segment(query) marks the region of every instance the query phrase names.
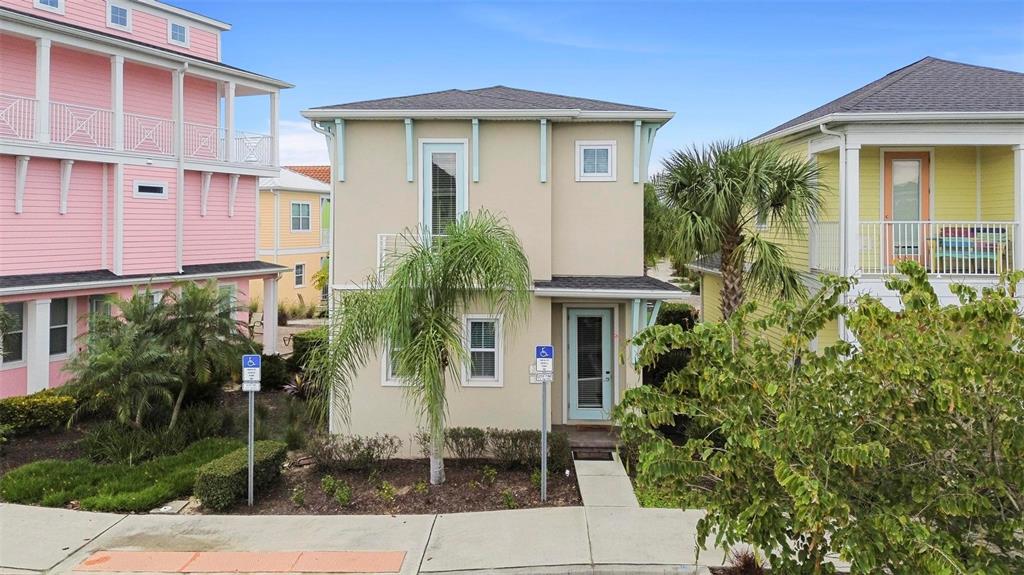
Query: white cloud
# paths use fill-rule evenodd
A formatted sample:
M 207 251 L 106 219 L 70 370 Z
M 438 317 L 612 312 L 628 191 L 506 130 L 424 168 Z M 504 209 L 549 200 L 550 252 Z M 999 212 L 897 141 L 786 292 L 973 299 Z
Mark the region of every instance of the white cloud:
M 298 121 L 282 120 L 279 127 L 280 139 L 280 153 L 282 165 L 316 165 L 329 163 L 329 154 L 326 141 L 324 136 L 312 130 L 308 121 Z

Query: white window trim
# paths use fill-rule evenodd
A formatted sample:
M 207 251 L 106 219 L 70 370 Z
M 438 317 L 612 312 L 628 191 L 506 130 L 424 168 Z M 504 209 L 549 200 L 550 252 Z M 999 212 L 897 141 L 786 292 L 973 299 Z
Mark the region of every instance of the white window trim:
M 471 354 L 470 345 L 470 322 L 474 320 L 490 320 L 495 322 L 495 378 L 475 378 L 470 376 L 469 356 L 462 369 L 462 387 L 503 387 L 503 357 L 504 353 L 503 328 L 503 319 L 501 315 L 485 314 L 464 314 L 463 319 L 464 343 L 467 354 Z
M 381 387 L 409 387 L 408 383 L 404 382 L 399 379 L 393 378 L 390 372 L 390 363 L 391 349 L 390 345 L 385 345 L 384 349 L 381 355 Z
M 575 142 L 576 148 L 575 160 L 576 182 L 612 182 L 616 181 L 617 149 L 617 142 L 613 140 L 580 140 Z M 596 174 L 588 175 L 583 173 L 583 149 L 603 149 L 609 150 L 609 171 L 603 174 Z
M 167 22 L 167 40 L 169 44 L 185 47 L 189 47 L 190 41 L 190 29 L 188 25 L 179 21 L 169 20 Z M 172 31 L 174 25 L 183 27 L 185 31 L 185 40 L 182 42 L 173 38 Z
M 291 232 L 298 233 L 312 233 L 312 220 L 313 222 L 312 213 L 311 202 L 305 201 L 291 201 L 289 208 L 289 227 Z M 306 205 L 309 210 L 309 214 L 307 217 L 309 221 L 309 227 L 306 229 L 298 229 L 294 228 L 294 206 L 297 205 Z
M 61 14 L 65 14 L 65 0 L 58 0 L 58 6 L 56 7 L 41 3 L 40 0 L 34 0 L 34 8 L 40 9 L 55 13 Z
M 132 31 L 132 9 L 130 5 L 124 3 L 111 0 L 108 0 L 106 8 L 106 26 L 109 28 L 130 32 Z M 112 16 L 111 12 L 113 7 L 123 8 L 126 12 L 126 25 L 116 24 L 112 22 Z
M 133 181 L 133 198 L 142 199 L 166 199 L 168 196 L 168 185 L 166 182 L 148 181 Z M 143 193 L 138 190 L 142 186 L 162 187 L 164 193 L 160 194 Z
M 306 287 L 306 263 L 296 263 L 293 268 L 293 272 L 295 280 L 295 288 L 302 288 Z M 300 276 L 299 271 L 300 266 L 302 269 L 302 275 L 301 273 L 302 282 L 299 281 Z
M 28 302 L 23 300 L 22 302 L 7 302 L 10 303 L 20 303 L 22 306 L 22 324 L 20 332 L 22 334 L 21 343 L 21 359 L 14 361 L 4 361 L 0 357 L 0 370 L 15 369 L 27 366 L 27 348 L 26 325 L 26 311 L 25 307 Z
M 76 301 L 77 297 L 67 297 L 68 303 L 68 314 L 66 328 L 67 340 L 66 351 L 62 353 L 49 355 L 49 361 L 55 361 L 65 360 L 69 358 L 73 349 L 73 346 L 76 333 L 75 332 L 77 324 Z M 55 327 L 61 327 L 60 325 L 56 326 L 50 326 L 47 328 L 48 332 Z M 57 299 L 65 299 L 63 298 L 54 298 Z
M 469 142 L 468 138 L 419 138 L 418 143 L 418 149 L 417 176 L 419 193 L 418 198 L 418 209 L 420 226 L 428 226 L 431 222 L 427 221 L 430 216 L 424 213 L 424 205 L 425 195 L 430 191 L 425 188 L 429 184 L 423 176 L 427 144 L 462 144 L 463 173 L 461 177 L 461 191 L 457 190 L 456 206 L 461 198 L 464 203 L 465 209 L 457 215 L 460 217 L 469 210 L 470 200 L 469 178 L 466 167 L 469 159 L 466 155 Z

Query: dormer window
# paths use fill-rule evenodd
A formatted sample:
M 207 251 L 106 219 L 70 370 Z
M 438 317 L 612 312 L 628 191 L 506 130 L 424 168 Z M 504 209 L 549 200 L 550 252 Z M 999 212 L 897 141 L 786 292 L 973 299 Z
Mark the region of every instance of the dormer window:
M 188 27 L 185 25 L 180 23 L 169 21 L 168 24 L 168 42 L 174 44 L 182 46 L 188 46 Z
M 112 2 L 108 2 L 108 27 L 114 28 L 127 31 L 131 31 L 131 11 L 127 6 Z
M 64 14 L 64 0 L 35 0 L 34 5 L 37 8 L 61 14 Z

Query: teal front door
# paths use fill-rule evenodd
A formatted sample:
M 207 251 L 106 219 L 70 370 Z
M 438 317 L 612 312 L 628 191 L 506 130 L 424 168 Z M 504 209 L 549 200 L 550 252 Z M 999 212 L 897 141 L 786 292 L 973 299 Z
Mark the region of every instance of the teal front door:
M 573 420 L 610 420 L 612 396 L 612 309 L 579 309 L 575 308 L 568 311 L 568 376 L 569 394 L 568 417 Z

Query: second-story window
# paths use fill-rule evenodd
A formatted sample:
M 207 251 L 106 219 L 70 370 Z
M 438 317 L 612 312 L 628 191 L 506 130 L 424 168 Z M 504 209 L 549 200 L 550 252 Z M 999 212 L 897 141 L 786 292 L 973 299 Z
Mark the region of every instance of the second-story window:
M 291 231 L 311 231 L 311 206 L 309 202 L 291 202 Z
M 117 4 L 113 2 L 108 2 L 108 26 L 114 28 L 125 30 L 131 30 L 131 16 L 129 8 L 124 5 Z
M 171 43 L 183 46 L 188 46 L 188 27 L 182 24 L 174 22 L 169 22 L 168 29 L 168 41 Z
M 615 181 L 616 177 L 615 165 L 616 161 L 616 143 L 612 141 L 576 141 L 576 181 L 580 182 L 587 181 Z
M 443 235 L 448 225 L 456 221 L 467 208 L 468 200 L 465 164 L 465 144 L 461 142 L 443 141 L 422 142 L 423 172 L 421 188 L 422 215 L 421 224 L 429 229 L 432 235 Z
M 35 0 L 34 7 L 62 14 L 64 13 L 64 4 L 63 0 Z

